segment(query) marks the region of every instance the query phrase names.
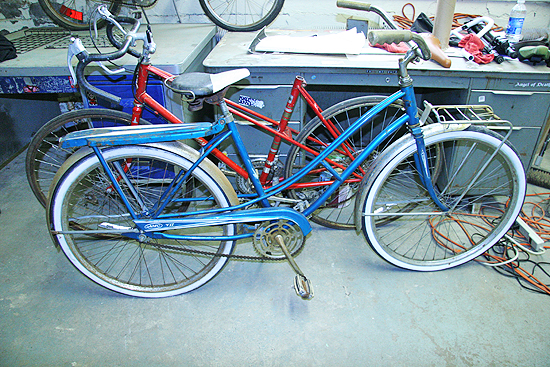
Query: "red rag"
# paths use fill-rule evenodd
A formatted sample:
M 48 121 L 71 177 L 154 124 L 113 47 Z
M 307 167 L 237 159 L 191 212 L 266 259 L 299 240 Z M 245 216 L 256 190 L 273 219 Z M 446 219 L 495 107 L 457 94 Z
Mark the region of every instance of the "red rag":
M 494 58 L 494 54 L 484 54 L 482 51 L 485 46 L 481 40 L 477 35 L 473 34 L 468 34 L 459 42 L 459 46 L 462 47 L 474 57 L 474 61 L 479 64 L 485 64 L 491 62 Z
M 389 44 L 385 44 L 379 45 L 381 44 L 375 44 L 374 47 L 381 48 L 389 52 L 394 53 L 405 53 L 408 51 L 409 47 L 406 43 L 402 42 L 398 44 L 393 43 Z

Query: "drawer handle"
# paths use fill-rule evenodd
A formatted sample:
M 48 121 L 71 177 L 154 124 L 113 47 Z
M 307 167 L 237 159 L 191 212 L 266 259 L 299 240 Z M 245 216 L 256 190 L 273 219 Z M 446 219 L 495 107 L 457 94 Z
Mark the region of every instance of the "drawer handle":
M 510 91 L 489 91 L 493 94 L 498 95 L 504 95 L 523 96 L 531 96 L 535 93 L 533 92 L 528 92 Z

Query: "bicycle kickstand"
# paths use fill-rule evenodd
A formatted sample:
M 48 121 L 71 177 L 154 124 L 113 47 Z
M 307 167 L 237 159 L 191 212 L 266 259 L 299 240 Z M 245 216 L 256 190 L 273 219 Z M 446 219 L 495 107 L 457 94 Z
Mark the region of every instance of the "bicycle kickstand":
M 298 296 L 305 300 L 309 300 L 313 298 L 314 295 L 310 280 L 306 278 L 304 274 L 298 266 L 294 259 L 291 255 L 287 247 L 284 242 L 283 236 L 279 235 L 275 235 L 275 239 L 279 245 L 291 267 L 296 273 L 294 284 L 295 291 Z

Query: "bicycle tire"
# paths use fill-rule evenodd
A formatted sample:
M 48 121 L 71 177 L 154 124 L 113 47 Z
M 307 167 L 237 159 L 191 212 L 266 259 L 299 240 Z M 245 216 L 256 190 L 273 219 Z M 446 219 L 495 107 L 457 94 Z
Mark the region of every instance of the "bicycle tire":
M 434 271 L 448 269 L 465 263 L 482 254 L 502 238 L 515 221 L 522 207 L 526 188 L 525 173 L 520 159 L 509 143 L 501 145 L 502 137 L 483 127 L 471 126 L 464 130 L 443 132 L 434 130 L 424 134 L 429 165 L 435 160 L 433 147 L 438 147 L 439 160 L 444 163 L 442 169 L 434 183 L 438 198 L 451 209 L 443 213 L 434 203 L 422 184 L 414 163 L 414 156 L 417 150 L 415 141 L 410 137 L 398 142 L 383 155 L 369 173 L 369 181 L 356 205 L 360 208 L 362 232 L 372 249 L 387 262 L 402 268 L 419 271 Z M 416 202 L 414 208 L 405 208 L 405 203 Z M 485 161 L 489 165 L 484 168 Z
M 121 8 L 122 0 L 37 0 L 46 14 L 53 22 L 59 26 L 69 30 L 88 30 L 90 26 L 90 21 L 93 13 L 99 3 L 103 3 L 108 4 L 108 9 L 111 14 L 117 15 Z M 98 27 L 103 27 L 106 23 L 105 19 L 100 19 L 96 22 Z
M 54 175 L 68 157 L 74 153 L 74 149 L 61 149 L 58 144 L 60 138 L 71 132 L 96 127 L 125 126 L 130 125 L 132 120 L 131 115 L 120 111 L 91 108 L 72 111 L 53 118 L 39 129 L 33 137 L 28 147 L 25 164 L 27 179 L 33 193 L 42 206 L 46 206 L 48 192 Z M 142 119 L 138 124 L 151 124 Z
M 54 182 L 48 208 L 48 225 L 52 230 L 52 237 L 73 265 L 88 278 L 108 289 L 131 296 L 151 298 L 167 297 L 189 292 L 202 286 L 214 278 L 227 263 L 235 245 L 235 240 L 212 240 L 206 241 L 156 238 L 150 237 L 143 238 L 132 232 L 136 227 L 131 216 L 116 190 L 110 189 L 111 182 L 105 173 L 96 155 L 89 148 L 77 153 L 64 164 Z M 118 164 L 127 168 L 119 183 L 130 205 L 141 218 L 148 218 L 147 209 L 155 208 L 159 199 L 180 172 L 187 172 L 199 154 L 180 143 L 154 144 L 112 147 L 101 150 L 111 170 Z M 182 211 L 209 209 L 234 205 L 239 200 L 229 182 L 214 164 L 206 160 L 190 173 L 183 185 L 193 182 L 194 200 Z M 224 223 L 217 226 L 169 230 L 164 232 L 173 235 L 236 235 L 237 225 Z M 163 209 L 163 215 L 176 215 L 181 212 L 181 196 L 177 196 Z M 89 233 L 89 231 L 104 231 L 101 233 Z
M 326 204 L 314 212 L 310 219 L 314 222 L 327 227 L 337 229 L 355 229 L 355 197 L 360 181 L 353 184 L 343 184 L 329 199 Z M 341 102 L 325 110 L 322 114 L 324 118 L 335 123 L 338 130 L 338 135 L 342 132 L 368 110 L 387 97 L 381 96 L 363 96 Z M 375 117 L 370 123 L 365 125 L 345 142 L 354 148 L 355 156 L 367 146 L 370 141 L 390 123 L 406 113 L 402 101 L 397 101 L 389 106 Z M 303 129 L 296 138 L 297 142 L 305 145 L 318 152 L 322 150 L 323 145 L 311 141 L 311 137 L 328 144 L 334 140 L 320 119 L 316 116 Z M 315 157 L 296 145 L 292 145 L 285 162 L 284 177 L 289 177 Z M 319 197 L 324 189 L 323 185 L 306 189 L 291 189 L 286 191 L 289 196 L 294 199 L 304 199 L 312 201 Z M 377 154 L 403 134 L 407 133 L 407 129 L 403 127 L 385 141 L 361 166 L 364 171 Z M 328 172 L 320 164 L 298 183 L 327 181 L 320 176 Z M 345 167 L 350 163 L 350 158 L 342 155 L 339 159 L 341 164 Z M 363 173 L 356 171 L 362 178 Z
M 258 1 L 250 0 L 198 0 L 206 16 L 215 24 L 220 27 L 229 31 L 241 32 L 254 31 L 261 29 L 272 23 L 279 14 L 284 4 L 284 0 L 262 0 Z

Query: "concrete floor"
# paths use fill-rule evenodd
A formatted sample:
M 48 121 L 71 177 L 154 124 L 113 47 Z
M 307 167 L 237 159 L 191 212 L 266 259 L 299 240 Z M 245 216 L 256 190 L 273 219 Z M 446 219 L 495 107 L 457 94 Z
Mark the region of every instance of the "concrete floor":
M 0 171 L 0 326 L 0 366 L 367 366 L 550 366 L 550 327 L 549 297 L 532 293 L 521 288 L 516 281 L 474 262 L 444 272 L 422 273 L 401 270 L 386 264 L 355 233 L 331 230 L 316 226 L 298 260 L 299 265 L 312 280 L 316 298 L 305 302 L 295 296 L 292 287 L 293 273 L 287 264 L 232 261 L 218 277 L 202 288 L 187 295 L 158 300 L 131 298 L 104 289 L 81 275 L 53 245 L 46 228 L 44 210 L 33 197 L 24 177 L 24 153 Z

